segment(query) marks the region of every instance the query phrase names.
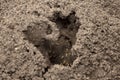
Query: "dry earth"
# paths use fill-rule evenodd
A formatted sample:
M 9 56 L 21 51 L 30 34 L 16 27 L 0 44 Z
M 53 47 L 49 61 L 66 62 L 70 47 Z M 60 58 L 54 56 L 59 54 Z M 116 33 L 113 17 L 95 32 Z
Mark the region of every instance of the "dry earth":
M 0 80 L 120 80 L 120 0 L 0 0 Z

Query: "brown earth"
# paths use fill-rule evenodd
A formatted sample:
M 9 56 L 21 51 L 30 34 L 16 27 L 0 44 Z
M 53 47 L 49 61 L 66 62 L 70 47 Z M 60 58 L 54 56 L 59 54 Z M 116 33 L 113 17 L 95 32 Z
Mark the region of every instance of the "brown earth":
M 0 0 L 0 80 L 120 80 L 120 13 L 120 1 L 118 0 Z

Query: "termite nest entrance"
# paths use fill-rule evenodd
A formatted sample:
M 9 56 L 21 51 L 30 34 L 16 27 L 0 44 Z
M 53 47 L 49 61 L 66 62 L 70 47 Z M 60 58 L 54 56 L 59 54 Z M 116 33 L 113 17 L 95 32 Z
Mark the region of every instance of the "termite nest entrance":
M 75 44 L 76 40 L 76 34 L 78 31 L 80 25 L 81 25 L 79 21 L 79 18 L 74 14 L 77 14 L 73 11 L 66 16 L 63 15 L 62 12 L 57 12 L 57 11 L 53 13 L 53 16 L 48 18 L 51 22 L 53 22 L 58 26 L 56 26 L 59 30 L 59 35 L 58 39 L 53 41 L 52 39 L 47 39 L 45 36 L 52 34 L 55 31 L 52 31 L 52 29 L 50 25 L 47 25 L 47 23 L 43 24 L 45 23 L 40 23 L 36 25 L 35 22 L 32 26 L 31 24 L 32 27 L 30 27 L 28 26 L 27 30 L 23 31 L 27 38 L 27 40 L 28 40 L 34 44 L 41 52 L 45 57 L 49 59 L 50 63 L 54 65 L 55 64 L 61 64 L 66 66 L 71 65 L 72 65 L 73 61 L 76 59 L 77 55 L 77 54 L 73 53 L 75 52 L 71 50 L 72 46 Z M 40 27 L 42 28 L 39 28 Z

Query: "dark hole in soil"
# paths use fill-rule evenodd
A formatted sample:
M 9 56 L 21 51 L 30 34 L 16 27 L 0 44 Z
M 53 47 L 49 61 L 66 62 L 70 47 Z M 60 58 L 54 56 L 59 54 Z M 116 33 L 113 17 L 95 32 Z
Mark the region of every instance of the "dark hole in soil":
M 45 57 L 49 58 L 51 64 L 61 64 L 66 66 L 71 65 L 72 65 L 73 61 L 76 59 L 77 55 L 72 51 L 71 50 L 72 46 L 75 44 L 76 40 L 76 34 L 78 31 L 80 25 L 81 25 L 78 18 L 75 16 L 75 12 L 73 10 L 68 16 L 64 16 L 61 12 L 54 12 L 53 16 L 48 18 L 50 19 L 49 20 L 55 23 L 56 23 L 58 30 L 59 28 L 60 33 L 58 38 L 59 39 L 55 41 L 47 39 L 43 36 L 40 34 L 44 34 L 48 35 L 52 33 L 52 30 L 50 24 L 46 29 L 43 23 L 42 23 L 38 25 L 43 27 L 41 28 L 45 28 L 40 30 L 35 28 L 39 28 L 34 25 L 31 26 L 33 27 L 30 27 L 28 26 L 27 30 L 23 31 L 29 41 L 33 43 L 35 46 L 36 47 L 40 50 Z M 29 29 L 30 28 L 32 29 Z
M 52 32 L 52 30 L 49 24 L 46 31 L 46 34 L 51 34 Z
M 40 16 L 40 13 L 37 11 L 34 11 L 31 13 L 37 16 Z
M 33 52 L 34 55 L 36 55 L 36 52 Z

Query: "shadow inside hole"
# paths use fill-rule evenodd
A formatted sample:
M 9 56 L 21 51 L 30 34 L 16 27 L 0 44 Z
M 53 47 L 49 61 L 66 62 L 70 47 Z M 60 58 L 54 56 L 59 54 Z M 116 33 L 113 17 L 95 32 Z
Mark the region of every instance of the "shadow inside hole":
M 68 26 L 69 25 L 75 23 L 76 23 L 76 22 L 78 18 L 74 15 L 76 14 L 73 10 L 68 16 L 64 16 L 62 13 L 62 12 L 57 11 L 53 13 L 53 17 L 49 17 L 49 20 L 56 23 L 57 24 L 59 28 L 67 28 Z M 73 25 L 73 27 L 74 27 L 74 26 Z
M 52 34 L 52 30 L 50 25 L 48 25 L 46 32 L 46 34 L 49 34 L 47 35 Z
M 60 64 L 67 65 L 71 65 L 76 58 L 77 56 L 78 55 L 74 54 L 73 53 L 71 50 L 72 46 L 75 44 L 76 40 L 76 34 L 78 31 L 80 25 L 81 25 L 78 18 L 74 15 L 76 14 L 73 10 L 68 16 L 64 16 L 61 12 L 54 12 L 53 16 L 49 18 L 50 20 L 51 21 L 55 23 L 56 23 L 57 27 L 59 28 L 60 34 L 60 35 L 57 41 L 53 42 L 55 44 L 51 45 L 52 47 L 51 52 L 47 54 L 51 55 L 50 56 L 50 61 L 54 64 Z
M 78 54 L 73 53 L 71 50 L 72 46 L 75 44 L 76 40 L 76 34 L 78 31 L 80 25 L 81 25 L 78 18 L 75 16 L 75 12 L 73 10 L 68 16 L 64 16 L 61 12 L 54 12 L 53 16 L 48 19 L 53 22 L 57 25 L 57 26 L 60 32 L 59 35 L 58 40 L 54 41 L 49 39 L 49 40 L 44 37 L 45 36 L 38 35 L 39 34 L 44 34 L 44 31 L 39 31 L 35 25 L 31 27 L 27 26 L 30 27 L 25 31 L 23 31 L 24 33 L 27 37 L 27 39 L 35 45 L 35 48 L 36 46 L 47 59 L 48 57 L 52 65 L 57 64 L 61 64 L 66 66 L 71 65 L 72 65 L 73 61 L 76 59 L 77 55 Z M 52 26 L 48 26 L 45 30 L 46 35 L 51 34 L 52 29 L 50 27 Z M 31 28 L 33 29 L 28 29 Z M 41 23 L 40 25 L 42 25 Z M 42 30 L 44 30 L 43 28 Z M 36 36 L 37 35 L 37 38 Z

